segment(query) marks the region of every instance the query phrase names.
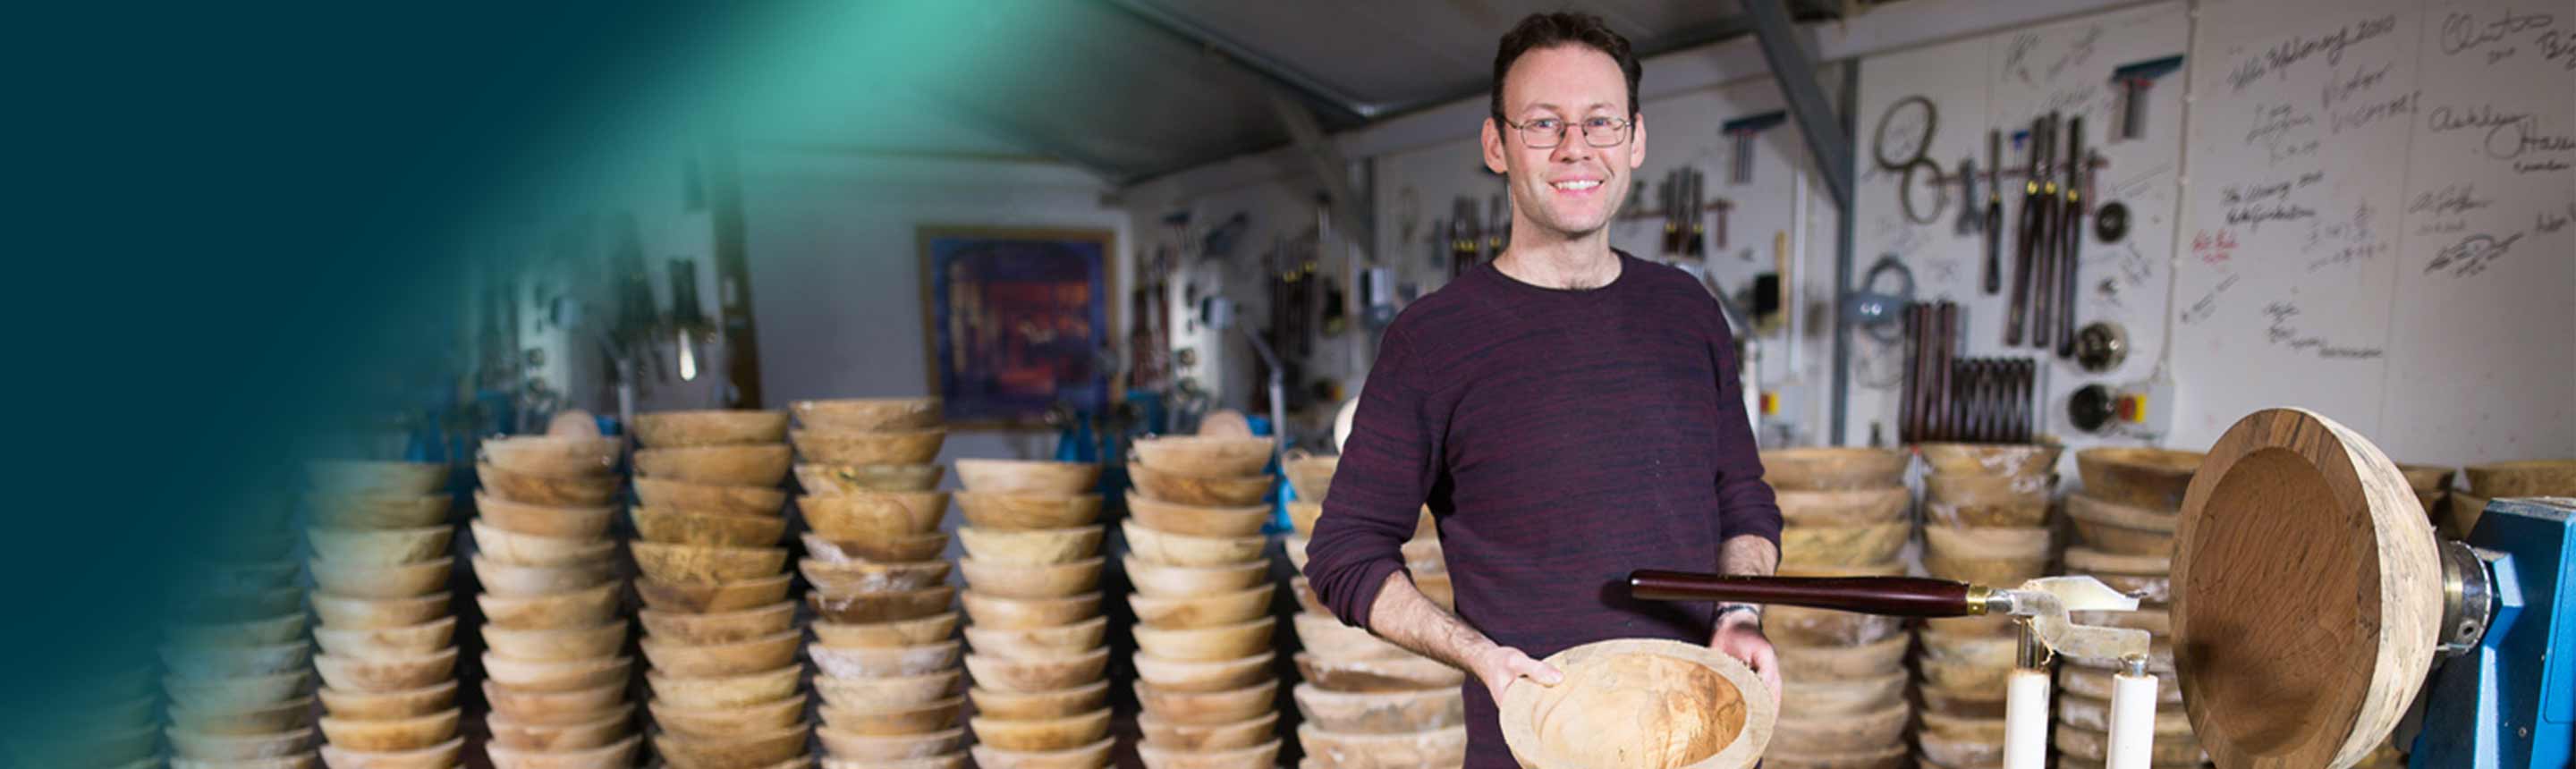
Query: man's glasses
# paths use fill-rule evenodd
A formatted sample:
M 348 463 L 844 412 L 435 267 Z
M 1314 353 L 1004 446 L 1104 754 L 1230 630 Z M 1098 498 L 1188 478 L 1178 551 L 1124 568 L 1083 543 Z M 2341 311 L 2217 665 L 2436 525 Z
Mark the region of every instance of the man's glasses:
M 1526 146 L 1535 149 L 1548 149 L 1557 147 L 1567 132 L 1568 122 L 1558 118 L 1538 118 L 1525 123 L 1515 123 L 1499 115 L 1494 115 L 1498 122 L 1515 130 Z M 1581 130 L 1587 144 L 1598 149 L 1619 146 L 1627 141 L 1632 120 L 1606 117 L 1590 117 L 1580 122 Z

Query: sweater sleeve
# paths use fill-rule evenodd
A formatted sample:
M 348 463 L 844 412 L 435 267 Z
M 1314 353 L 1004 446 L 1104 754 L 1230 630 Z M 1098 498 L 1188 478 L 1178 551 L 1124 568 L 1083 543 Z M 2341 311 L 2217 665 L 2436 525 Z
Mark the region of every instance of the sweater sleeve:
M 1420 513 L 1437 474 L 1441 431 L 1427 413 L 1427 388 L 1421 386 L 1415 354 L 1400 324 L 1391 327 L 1363 388 L 1357 411 L 1321 513 L 1307 547 L 1308 559 L 1304 572 L 1321 602 L 1345 624 L 1368 628 L 1372 605 L 1388 575 L 1404 568 L 1400 546 L 1415 533 Z
M 1718 399 L 1717 456 L 1718 473 L 1716 478 L 1720 541 L 1743 535 L 1758 535 L 1778 546 L 1784 522 L 1772 489 L 1764 480 L 1757 442 L 1751 429 L 1739 375 L 1740 364 L 1726 319 L 1712 307 L 1711 353 L 1717 374 L 1716 391 Z

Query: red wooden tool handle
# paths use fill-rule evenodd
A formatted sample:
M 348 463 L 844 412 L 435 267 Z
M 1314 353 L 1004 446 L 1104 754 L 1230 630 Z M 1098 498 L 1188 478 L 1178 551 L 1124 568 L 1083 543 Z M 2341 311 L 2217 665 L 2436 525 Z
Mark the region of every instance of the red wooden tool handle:
M 1639 599 L 1678 601 L 1717 601 L 1788 605 L 1890 616 L 1931 617 L 1968 616 L 1972 611 L 1967 583 L 1915 577 L 1782 577 L 1726 575 L 1656 570 L 1632 571 L 1629 581 L 1631 595 Z

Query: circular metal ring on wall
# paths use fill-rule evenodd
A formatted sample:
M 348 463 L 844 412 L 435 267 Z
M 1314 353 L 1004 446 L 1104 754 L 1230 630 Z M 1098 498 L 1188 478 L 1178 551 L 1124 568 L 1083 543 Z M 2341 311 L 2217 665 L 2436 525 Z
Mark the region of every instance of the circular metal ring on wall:
M 1938 164 L 1925 157 L 1918 157 L 1903 167 L 1899 180 L 1898 197 L 1901 209 L 1908 220 L 1916 224 L 1928 225 L 1936 223 L 1945 211 L 1950 202 L 1949 188 L 1942 180 L 1943 172 Z M 1928 213 L 1921 212 L 1915 203 L 1913 191 L 1917 186 L 1917 172 L 1927 168 L 1932 181 L 1930 186 L 1935 194 L 1932 210 Z
M 1916 95 L 1899 100 L 1882 113 L 1873 132 L 1873 157 L 1883 170 L 1900 171 L 1927 156 L 1932 138 L 1937 125 L 1937 109 L 1927 97 Z M 1911 154 L 1891 159 L 1888 153 L 1890 148 L 1889 131 L 1895 117 L 1908 106 L 1918 104 L 1923 112 L 1920 135 L 1914 138 Z

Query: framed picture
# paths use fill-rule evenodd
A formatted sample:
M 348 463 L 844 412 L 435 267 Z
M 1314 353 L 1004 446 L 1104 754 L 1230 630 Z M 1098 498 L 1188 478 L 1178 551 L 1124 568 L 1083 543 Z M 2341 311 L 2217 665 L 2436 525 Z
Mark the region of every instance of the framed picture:
M 1110 264 L 1114 235 L 1106 230 L 927 227 L 919 229 L 930 392 L 944 399 L 945 417 L 952 426 L 995 428 L 1042 428 L 1045 413 L 1058 403 L 1097 413 L 1113 403 L 1112 311 L 1115 306 Z

